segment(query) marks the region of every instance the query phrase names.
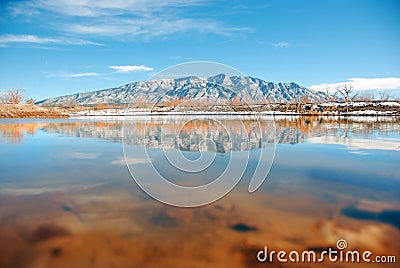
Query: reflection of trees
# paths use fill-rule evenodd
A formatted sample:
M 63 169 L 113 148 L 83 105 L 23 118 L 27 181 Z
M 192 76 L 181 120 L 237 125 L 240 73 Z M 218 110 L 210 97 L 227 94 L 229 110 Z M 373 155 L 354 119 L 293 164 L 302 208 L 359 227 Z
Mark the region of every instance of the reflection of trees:
M 28 124 L 0 124 L 0 133 L 1 139 L 5 140 L 6 142 L 11 143 L 19 144 L 23 143 L 25 134 L 34 135 L 38 126 L 36 125 L 39 125 L 34 123 L 30 123 Z
M 13 143 L 22 143 L 24 135 L 29 134 L 34 135 L 39 129 L 49 133 L 55 133 L 70 136 L 85 138 L 93 138 L 107 140 L 114 142 L 121 142 L 123 133 L 125 136 L 125 141 L 129 144 L 141 146 L 172 148 L 194 151 L 203 150 L 216 150 L 220 152 L 249 150 L 264 147 L 269 143 L 278 143 L 291 144 L 302 143 L 305 139 L 315 137 L 334 137 L 338 143 L 351 143 L 351 137 L 372 138 L 377 132 L 380 136 L 390 132 L 400 132 L 400 119 L 395 117 L 356 117 L 352 118 L 318 117 L 276 117 L 274 125 L 270 119 L 256 121 L 252 120 L 218 120 L 219 124 L 213 120 L 193 120 L 186 123 L 180 119 L 172 118 L 164 122 L 160 119 L 155 119 L 148 122 L 140 121 L 125 121 L 125 134 L 123 131 L 123 121 L 103 122 L 49 122 L 18 124 L 0 124 L 0 134 L 3 140 Z M 205 140 L 214 142 L 215 146 L 210 146 Z

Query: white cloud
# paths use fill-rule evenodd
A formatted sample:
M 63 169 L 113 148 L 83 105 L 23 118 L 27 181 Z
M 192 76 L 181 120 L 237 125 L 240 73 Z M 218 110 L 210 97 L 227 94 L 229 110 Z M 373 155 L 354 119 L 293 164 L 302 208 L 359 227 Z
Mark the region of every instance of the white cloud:
M 125 73 L 141 71 L 152 71 L 153 69 L 153 68 L 142 65 L 123 65 L 119 66 L 110 66 L 108 67 L 117 71 L 115 72 L 121 73 Z
M 100 74 L 93 72 L 85 72 L 87 73 L 82 73 L 66 74 L 62 76 L 67 77 L 74 78 L 85 77 L 89 77 L 96 76 L 100 75 Z
M 42 38 L 35 35 L 18 35 L 6 34 L 0 36 L 0 43 L 31 43 L 40 44 L 51 43 L 55 43 L 59 42 L 59 40 L 54 38 Z
M 54 28 L 69 35 L 100 37 L 112 37 L 124 40 L 146 40 L 150 38 L 172 36 L 173 34 L 190 31 L 196 31 L 200 33 L 212 33 L 220 35 L 241 36 L 236 34 L 251 32 L 252 29 L 245 27 L 230 27 L 223 24 L 214 18 L 206 18 L 206 16 L 188 17 L 190 13 L 186 12 L 185 7 L 201 5 L 210 0 L 171 0 L 167 1 L 157 0 L 153 1 L 135 0 L 79 0 L 75 1 L 65 0 L 35 0 L 30 2 L 26 1 L 11 4 L 11 9 L 15 15 L 30 16 L 49 16 L 56 15 L 56 19 L 52 20 L 48 24 L 49 28 Z
M 27 14 L 34 15 L 39 13 L 44 10 L 50 11 L 52 12 L 69 16 L 82 17 L 88 17 L 109 16 L 136 13 L 140 14 L 158 12 L 170 8 L 198 5 L 210 0 L 167 0 L 169 1 L 159 0 L 148 1 L 142 0 L 76 0 L 72 1 L 68 0 L 34 0 L 32 1 L 20 2 L 12 5 L 11 9 L 15 15 L 22 14 Z
M 74 78 L 91 77 L 99 76 L 101 75 L 100 73 L 92 72 L 74 73 L 65 73 L 61 72 L 63 73 L 47 73 L 46 76 L 49 77 L 53 77 L 70 78 Z
M 101 23 L 97 18 L 92 19 L 88 22 L 80 23 L 68 23 L 62 26 L 62 29 L 69 34 L 86 35 L 97 37 L 117 37 L 121 39 L 141 39 L 146 40 L 155 37 L 162 37 L 184 32 L 193 31 L 197 31 L 200 33 L 205 33 L 207 32 L 227 36 L 231 36 L 235 33 L 246 32 L 251 32 L 252 29 L 239 27 L 235 28 L 231 27 L 227 27 L 216 21 L 212 20 L 171 17 L 163 15 L 151 16 L 146 17 L 128 18 L 121 19 L 113 17 L 109 18 L 105 21 L 101 19 Z
M 279 48 L 286 48 L 290 46 L 291 45 L 287 42 L 277 42 L 279 43 L 274 43 L 273 46 Z
M 346 84 L 353 86 L 354 90 L 385 90 L 400 89 L 400 78 L 396 77 L 388 77 L 386 78 L 350 78 L 343 82 L 331 83 L 324 83 L 310 86 L 309 88 L 319 91 L 326 91 L 326 89 L 332 92 L 337 88 Z
M 61 37 L 40 37 L 36 35 L 21 35 L 7 34 L 3 34 L 5 35 L 0 35 L 0 44 L 17 43 L 41 44 L 47 44 L 70 45 L 101 45 L 101 44 L 94 42 L 89 41 L 80 39 L 73 39 Z

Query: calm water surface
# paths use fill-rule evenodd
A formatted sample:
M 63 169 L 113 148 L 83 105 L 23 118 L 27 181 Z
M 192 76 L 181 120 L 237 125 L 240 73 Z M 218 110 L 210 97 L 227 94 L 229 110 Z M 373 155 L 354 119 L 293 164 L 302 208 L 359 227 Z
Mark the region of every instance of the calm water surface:
M 370 250 L 376 255 L 397 255 L 397 265 L 400 261 L 400 118 L 292 118 L 261 119 L 259 128 L 251 119 L 217 118 L 219 122 L 201 119 L 189 122 L 184 118 L 176 118 L 163 123 L 160 118 L 153 118 L 146 124 L 142 118 L 130 118 L 124 124 L 130 128 L 123 130 L 124 122 L 117 118 L 99 118 L 58 120 L 14 119 L 0 119 L 0 252 L 0 267 L 248 267 L 261 266 L 342 267 L 365 266 L 352 263 L 297 264 L 257 263 L 256 253 L 267 245 L 270 250 L 311 250 L 320 251 L 330 247 L 336 249 L 337 239 L 345 239 L 350 250 Z M 148 170 L 149 161 L 142 148 L 146 147 L 152 161 L 158 163 L 158 171 L 169 180 L 181 185 L 202 185 L 215 179 L 224 169 L 232 153 L 239 155 L 250 152 L 250 159 L 240 184 L 225 197 L 211 204 L 195 208 L 177 208 L 157 202 L 144 193 L 133 180 L 125 163 L 121 140 L 124 133 L 126 142 L 125 148 L 129 153 L 127 161 L 135 173 L 153 180 Z M 202 154 L 215 154 L 215 162 L 204 172 L 193 176 L 174 170 L 165 160 L 163 149 L 181 153 L 188 159 L 195 160 Z M 276 144 L 276 154 L 269 176 L 257 192 L 249 195 L 247 188 L 261 150 L 268 150 L 269 144 Z M 370 263 L 368 267 L 383 267 Z M 384 267 L 399 267 L 394 264 Z

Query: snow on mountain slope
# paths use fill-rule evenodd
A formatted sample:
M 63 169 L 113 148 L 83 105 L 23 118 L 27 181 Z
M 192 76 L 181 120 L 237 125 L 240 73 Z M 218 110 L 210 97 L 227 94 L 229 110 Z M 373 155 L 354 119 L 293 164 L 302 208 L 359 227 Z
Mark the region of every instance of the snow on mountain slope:
M 95 105 L 100 103 L 107 104 L 128 104 L 139 100 L 149 103 L 168 101 L 175 99 L 186 99 L 204 101 L 214 101 L 229 102 L 236 98 L 249 103 L 265 102 L 267 100 L 271 102 L 283 102 L 300 101 L 304 96 L 310 101 L 321 101 L 326 100 L 326 94 L 322 92 L 318 92 L 301 86 L 295 83 L 280 83 L 268 82 L 257 78 L 237 76 L 228 76 L 224 74 L 218 75 L 206 78 L 192 76 L 175 79 L 167 79 L 149 80 L 127 84 L 119 87 L 90 92 L 80 93 L 52 98 L 46 99 L 36 103 L 40 105 L 67 105 L 68 103 L 75 102 L 80 105 Z

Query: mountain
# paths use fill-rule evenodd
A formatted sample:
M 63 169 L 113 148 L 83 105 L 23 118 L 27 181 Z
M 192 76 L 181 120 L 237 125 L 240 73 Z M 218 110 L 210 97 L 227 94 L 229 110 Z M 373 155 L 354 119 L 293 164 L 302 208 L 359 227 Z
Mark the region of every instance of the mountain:
M 41 105 L 67 105 L 75 102 L 80 105 L 96 105 L 100 103 L 107 104 L 126 104 L 133 103 L 137 101 L 152 103 L 169 101 L 179 99 L 185 99 L 216 102 L 214 101 L 228 102 L 239 99 L 248 103 L 264 102 L 267 100 L 271 102 L 284 102 L 299 101 L 305 97 L 310 101 L 321 101 L 326 100 L 327 96 L 325 93 L 312 90 L 294 83 L 280 83 L 268 82 L 257 78 L 240 76 L 230 76 L 222 74 L 205 78 L 192 76 L 174 79 L 163 79 L 149 80 L 131 83 L 123 86 L 91 92 L 81 93 L 46 99 L 35 103 Z

